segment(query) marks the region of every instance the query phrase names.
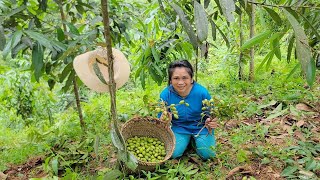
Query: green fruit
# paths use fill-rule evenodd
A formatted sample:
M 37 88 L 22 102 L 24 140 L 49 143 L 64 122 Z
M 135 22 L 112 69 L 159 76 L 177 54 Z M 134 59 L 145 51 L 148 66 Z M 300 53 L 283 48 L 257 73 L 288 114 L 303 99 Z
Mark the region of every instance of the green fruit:
M 187 103 L 184 104 L 188 107 L 190 105 Z
M 184 104 L 185 102 L 186 101 L 182 100 L 178 103 L 180 104 Z
M 174 118 L 177 119 L 180 117 L 176 114 L 174 114 Z

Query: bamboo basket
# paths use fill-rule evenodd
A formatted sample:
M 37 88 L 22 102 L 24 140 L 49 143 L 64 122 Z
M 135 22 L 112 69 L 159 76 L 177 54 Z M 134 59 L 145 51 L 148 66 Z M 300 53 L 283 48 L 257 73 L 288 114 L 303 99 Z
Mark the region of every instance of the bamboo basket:
M 123 137 L 125 141 L 130 138 L 137 136 L 138 137 L 150 137 L 157 138 L 161 141 L 164 142 L 166 152 L 166 156 L 165 157 L 162 161 L 156 162 L 145 162 L 138 160 L 138 166 L 136 170 L 136 172 L 143 170 L 147 171 L 151 171 L 155 170 L 156 166 L 162 164 L 166 161 L 172 156 L 175 146 L 175 137 L 171 129 L 168 125 L 168 123 L 161 121 L 158 119 L 151 117 L 134 117 L 128 121 L 122 126 L 121 131 Z

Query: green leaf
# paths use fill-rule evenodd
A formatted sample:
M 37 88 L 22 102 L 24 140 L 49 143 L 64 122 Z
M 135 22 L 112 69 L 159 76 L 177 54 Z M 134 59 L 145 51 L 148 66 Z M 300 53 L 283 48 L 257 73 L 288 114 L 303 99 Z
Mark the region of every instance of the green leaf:
M 273 40 L 272 43 L 272 47 L 274 51 L 274 53 L 279 60 L 281 60 L 281 54 L 280 45 L 279 40 L 280 42 L 279 38 L 277 38 Z
M 294 35 L 292 35 L 289 40 L 288 48 L 287 53 L 287 62 L 290 62 L 292 50 L 293 48 L 294 38 L 295 40 Z
M 301 18 L 302 16 L 303 18 L 309 26 L 310 26 L 312 31 L 319 41 L 320 37 L 319 30 L 316 29 L 318 28 L 315 28 L 309 20 L 309 19 L 305 17 L 301 14 L 300 13 Z
M 260 70 L 263 66 L 270 58 L 272 56 L 273 58 L 274 52 L 272 49 L 265 57 L 259 66 L 258 65 L 257 72 L 261 71 Z
M 34 73 L 36 81 L 39 82 L 39 78 L 41 77 L 42 73 L 42 69 L 44 65 L 43 58 L 44 60 L 44 53 L 42 45 L 39 43 L 37 41 L 33 47 L 32 52 L 32 66 L 34 69 Z
M 123 151 L 125 149 L 125 145 L 123 143 L 120 138 L 121 138 L 121 134 L 117 133 L 117 130 L 115 129 L 116 127 L 115 128 L 113 124 L 110 133 L 111 131 L 111 139 L 113 144 L 119 151 Z
M 52 167 L 52 169 L 55 175 L 58 175 L 58 158 L 56 157 L 54 157 L 51 163 Z
M 75 4 L 75 6 L 77 10 L 80 14 L 83 14 L 85 11 L 83 7 L 83 6 L 77 4 L 76 6 Z
M 300 25 L 298 21 L 294 18 L 294 16 L 284 9 L 284 13 L 288 19 L 293 28 L 295 33 L 296 45 L 297 56 L 302 66 L 302 69 L 305 75 L 308 76 L 308 74 L 307 74 L 310 63 L 311 60 L 312 62 L 311 50 L 308 44 L 308 40 L 306 35 L 303 29 Z M 308 78 L 311 79 L 311 77 Z
M 196 1 L 194 1 L 194 15 L 196 31 L 199 41 L 202 42 L 206 40 L 208 35 L 208 22 L 207 15 L 204 9 L 201 4 L 200 4 Z
M 299 19 L 299 15 L 296 13 L 297 12 L 292 9 L 293 8 L 288 7 L 283 8 L 288 12 L 293 16 L 294 16 L 295 19 Z
M 306 77 L 308 85 L 311 87 L 315 81 L 316 73 L 316 67 L 315 62 L 313 58 L 311 58 L 310 62 L 307 67 L 307 70 Z
M 267 31 L 261 33 L 250 39 L 243 44 L 240 49 L 242 51 L 251 47 L 257 44 L 262 42 L 271 35 L 272 31 L 271 30 L 267 30 Z
M 0 25 L 0 50 L 1 52 L 4 48 L 6 43 L 6 39 L 5 36 L 3 26 Z
M 235 19 L 234 18 L 233 12 L 235 11 L 235 2 L 232 0 L 220 0 L 220 4 L 224 15 L 226 18 L 228 22 L 234 22 Z
M 140 78 L 141 84 L 144 90 L 146 88 L 145 77 L 145 73 L 143 70 L 140 74 Z
M 61 28 L 57 28 L 57 39 L 61 42 L 65 40 L 65 36 L 63 30 Z
M 287 177 L 285 176 L 289 176 L 293 175 L 294 172 L 298 170 L 298 167 L 294 166 L 290 166 L 286 167 L 282 172 L 281 175 Z
M 300 64 L 299 63 L 295 65 L 295 66 L 290 72 L 286 78 L 286 80 L 289 79 L 300 66 L 299 67 Z
M 38 42 L 45 47 L 49 49 L 53 50 L 53 47 L 51 41 L 49 39 L 48 40 L 46 36 L 40 33 L 28 30 L 24 31 L 28 36 Z
M 314 170 L 315 171 L 317 167 L 317 161 L 312 158 L 312 159 L 309 160 L 306 164 L 305 169 L 308 170 Z
M 71 71 L 71 72 L 68 77 L 63 88 L 62 87 L 63 92 L 67 92 L 69 89 L 69 88 L 73 83 L 73 81 L 75 77 L 75 71 Z
M 275 105 L 277 102 L 278 101 L 273 100 L 269 102 L 269 103 L 258 106 L 259 109 L 261 109 L 271 106 Z
M 228 38 L 227 37 L 219 27 L 220 26 L 218 26 L 215 24 L 216 27 L 219 32 L 222 36 L 224 40 L 225 41 L 228 48 L 230 48 L 230 44 Z M 213 20 L 212 22 L 214 23 Z
M 209 6 L 210 2 L 210 0 L 204 0 L 204 8 L 207 8 Z
M 184 29 L 188 35 L 189 38 L 192 45 L 195 50 L 199 47 L 198 46 L 197 38 L 193 29 L 191 25 L 188 20 L 187 20 L 185 15 L 182 9 L 177 5 L 173 3 L 172 5 L 171 3 L 171 5 L 175 11 L 178 15 L 181 21 L 182 25 L 184 28 Z
M 138 167 L 138 161 L 136 157 L 132 154 L 130 152 L 126 152 L 128 153 L 128 157 L 126 162 L 125 163 L 127 167 L 133 171 Z
M 262 8 L 264 8 L 276 23 L 277 25 L 281 26 L 282 24 L 281 18 L 280 17 L 274 10 L 269 8 L 265 6 Z
M 110 171 L 105 174 L 104 179 L 111 180 L 116 180 L 121 179 L 122 175 L 122 172 L 121 171 L 117 169 L 114 169 Z
M 65 79 L 69 75 L 71 71 L 73 66 L 72 63 L 68 63 L 70 64 L 66 65 L 61 73 L 60 75 L 59 73 L 59 82 L 62 83 Z
M 6 58 L 6 57 L 12 49 L 13 48 L 20 42 L 22 36 L 22 32 L 23 31 L 19 30 L 15 32 L 14 32 L 11 37 L 9 41 L 6 45 L 3 50 L 3 54 L 2 52 L 4 58 Z
M 266 70 L 268 70 L 270 68 L 272 60 L 273 60 L 274 55 L 274 51 L 271 52 L 273 52 L 268 59 L 266 66 Z
M 5 15 L 6 18 L 10 18 L 9 17 L 14 15 L 26 9 L 27 6 L 25 5 L 21 5 L 23 6 L 19 6 L 19 7 L 14 9 L 9 13 Z
M 288 110 L 289 109 L 284 109 L 284 110 L 277 112 L 274 113 L 270 115 L 265 119 L 268 120 L 284 115 Z
M 212 37 L 213 41 L 217 40 L 216 39 L 216 26 L 212 19 L 210 18 L 209 20 L 211 25 Z
M 221 6 L 219 0 L 214 0 L 220 12 L 220 14 L 223 14 L 223 11 Z
M 101 71 L 100 70 L 99 65 L 98 67 L 98 63 L 96 60 L 93 64 L 93 69 L 95 73 L 98 78 L 103 84 L 108 85 L 108 84 L 105 79 Z
M 154 47 L 155 46 L 151 47 L 152 54 L 154 58 L 155 62 L 159 62 L 160 60 L 159 54 L 158 53 Z
M 162 76 L 161 76 L 157 73 L 156 72 L 156 67 L 155 69 L 156 65 L 154 63 L 150 63 L 150 65 L 148 65 L 148 69 L 151 76 L 154 81 L 157 82 L 158 85 L 161 85 L 162 81 Z M 162 72 L 161 73 L 162 75 Z
M 75 35 L 80 35 L 79 31 L 78 30 L 72 23 L 66 22 L 67 26 L 68 26 L 71 33 Z

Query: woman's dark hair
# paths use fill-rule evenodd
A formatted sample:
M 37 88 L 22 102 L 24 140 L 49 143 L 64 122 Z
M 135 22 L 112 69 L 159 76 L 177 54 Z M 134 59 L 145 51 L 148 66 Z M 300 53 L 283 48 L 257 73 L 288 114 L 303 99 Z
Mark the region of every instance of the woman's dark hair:
M 170 82 L 175 68 L 180 67 L 185 67 L 188 73 L 191 77 L 192 80 L 193 76 L 193 68 L 189 61 L 187 60 L 180 60 L 178 61 L 173 62 L 169 65 L 168 72 L 168 87 L 170 84 Z

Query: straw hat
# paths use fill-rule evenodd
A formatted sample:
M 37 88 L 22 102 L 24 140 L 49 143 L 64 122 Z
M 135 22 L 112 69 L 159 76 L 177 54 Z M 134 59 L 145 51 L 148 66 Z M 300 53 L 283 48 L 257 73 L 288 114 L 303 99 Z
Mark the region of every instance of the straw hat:
M 108 85 L 102 82 L 97 75 L 94 69 L 94 64 L 98 65 L 101 73 L 107 83 L 109 82 L 108 67 L 107 68 L 108 60 L 107 52 L 106 48 L 98 47 L 96 50 L 90 51 L 80 55 L 76 56 L 73 62 L 73 66 L 77 74 L 82 81 L 87 86 L 91 89 L 98 92 L 108 92 L 109 90 Z M 112 48 L 112 51 L 114 59 L 114 78 L 116 85 L 116 89 L 122 87 L 128 80 L 130 72 L 130 67 L 128 62 L 126 58 L 122 52 L 116 49 Z

